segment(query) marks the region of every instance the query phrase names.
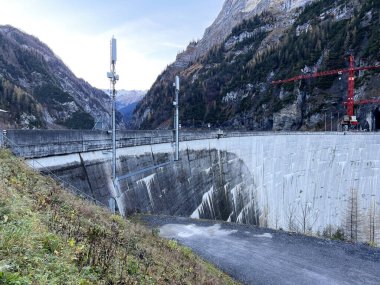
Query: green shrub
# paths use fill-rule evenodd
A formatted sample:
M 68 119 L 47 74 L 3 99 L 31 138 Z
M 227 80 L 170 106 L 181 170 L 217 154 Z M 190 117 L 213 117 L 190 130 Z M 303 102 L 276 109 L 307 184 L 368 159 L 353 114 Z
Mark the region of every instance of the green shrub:
M 338 229 L 337 229 L 335 233 L 332 235 L 332 239 L 339 240 L 343 241 L 344 239 L 345 241 L 344 230 L 340 228 Z

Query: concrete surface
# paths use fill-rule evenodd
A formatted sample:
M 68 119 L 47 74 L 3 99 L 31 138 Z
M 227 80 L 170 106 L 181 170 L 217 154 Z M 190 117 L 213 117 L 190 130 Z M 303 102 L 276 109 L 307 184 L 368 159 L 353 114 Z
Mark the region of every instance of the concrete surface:
M 180 143 L 180 160 L 170 165 L 136 175 L 120 182 L 121 194 L 117 200 L 119 207 L 124 212 L 138 211 L 159 214 L 187 216 L 259 225 L 265 227 L 317 234 L 329 233 L 333 234 L 338 230 L 343 231 L 355 241 L 374 241 L 380 245 L 380 133 L 352 133 L 345 135 L 341 133 L 319 133 L 305 134 L 295 133 L 282 135 L 267 133 L 266 135 L 230 137 L 184 141 Z M 46 157 L 28 161 L 29 164 L 41 170 L 49 169 L 63 179 L 71 183 L 104 203 L 112 196 L 111 165 L 111 152 L 99 150 Z M 117 172 L 120 176 L 173 160 L 173 147 L 171 143 L 154 144 L 120 148 L 117 151 Z
M 161 237 L 176 240 L 180 243 L 189 247 L 198 254 L 244 284 L 266 285 L 271 284 L 348 284 L 371 284 L 376 285 L 380 284 L 380 249 L 358 244 L 353 244 L 337 241 L 326 240 L 251 226 L 231 223 L 219 223 L 211 221 L 204 221 L 164 216 L 146 216 L 142 218 L 152 228 L 159 228 Z
M 75 153 L 82 152 L 111 149 L 112 137 L 111 132 L 94 130 L 5 130 L 6 136 L 5 144 L 17 155 L 26 158 L 36 158 Z M 117 131 L 116 143 L 118 148 L 167 143 L 173 142 L 173 132 L 170 130 L 126 130 L 124 131 Z M 180 131 L 180 141 L 216 138 L 218 135 L 218 130 L 212 130 L 208 131 Z M 247 132 L 226 132 L 225 136 L 257 135 L 259 133 Z

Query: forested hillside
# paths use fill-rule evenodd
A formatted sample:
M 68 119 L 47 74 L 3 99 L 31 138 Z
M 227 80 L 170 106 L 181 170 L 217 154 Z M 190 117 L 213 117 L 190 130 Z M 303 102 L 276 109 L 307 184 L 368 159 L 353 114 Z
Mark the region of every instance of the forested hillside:
M 10 26 L 0 26 L 0 108 L 9 112 L 0 114 L 0 127 L 9 128 L 22 128 L 26 129 L 41 128 L 62 128 L 91 129 L 96 121 L 109 121 L 110 98 L 103 92 L 94 88 L 82 79 L 78 79 L 70 70 L 46 45 L 36 38 Z
M 173 89 L 172 84 L 175 73 L 180 74 L 182 80 L 180 105 L 181 109 L 181 123 L 183 127 L 204 127 L 210 122 L 213 126 L 254 130 L 277 130 L 322 129 L 324 125 L 324 117 L 326 112 L 335 127 L 345 111 L 344 102 L 347 96 L 347 75 L 329 76 L 278 85 L 271 84 L 272 80 L 283 79 L 304 73 L 344 68 L 348 68 L 347 55 L 354 54 L 357 66 L 376 65 L 380 64 L 380 1 L 348 0 L 333 1 L 323 0 L 314 2 L 304 8 L 300 8 L 290 13 L 277 13 L 266 11 L 238 25 L 221 45 L 216 46 L 204 57 L 183 69 L 170 67 L 159 76 L 156 82 L 135 111 L 135 126 L 142 128 L 153 128 L 171 126 Z M 356 77 L 356 99 L 379 97 L 380 79 L 380 69 L 358 73 Z M 367 117 L 376 109 L 377 104 L 358 106 L 357 113 L 362 127 L 368 127 Z

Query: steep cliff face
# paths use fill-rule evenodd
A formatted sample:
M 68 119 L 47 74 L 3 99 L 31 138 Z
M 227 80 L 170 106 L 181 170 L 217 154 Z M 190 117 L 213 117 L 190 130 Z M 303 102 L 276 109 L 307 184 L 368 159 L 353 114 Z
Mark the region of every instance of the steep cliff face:
M 211 26 L 206 29 L 202 39 L 197 42 L 190 43 L 186 51 L 178 55 L 173 65 L 179 67 L 185 68 L 192 62 L 203 56 L 213 47 L 222 43 L 231 32 L 233 28 L 244 20 L 248 19 L 260 14 L 264 11 L 271 11 L 275 13 L 279 13 L 288 12 L 309 2 L 314 0 L 231 0 L 226 0 L 221 11 Z
M 95 121 L 109 121 L 110 99 L 104 92 L 93 87 L 82 79 L 78 79 L 62 61 L 53 52 L 50 48 L 36 38 L 10 26 L 0 26 L 0 108 L 9 111 L 7 118 L 0 121 L 2 126 L 10 128 L 92 128 Z
M 345 112 L 344 102 L 347 97 L 347 75 L 324 77 L 306 81 L 298 81 L 282 85 L 271 85 L 272 81 L 314 71 L 333 70 L 347 67 L 346 55 L 351 52 L 356 58 L 355 66 L 376 65 L 380 64 L 379 3 L 374 1 L 348 0 L 332 1 L 323 0 L 319 1 L 226 1 L 222 12 L 200 42 L 191 44 L 185 53 L 178 56 L 178 60 L 162 73 L 136 109 L 134 116 L 135 126 L 139 128 L 162 128 L 171 126 L 173 89 L 172 84 L 174 76 L 179 74 L 181 78 L 180 115 L 182 127 L 205 127 L 209 123 L 213 126 L 238 129 L 261 130 L 324 130 L 326 116 L 327 129 L 337 129 L 339 119 Z M 378 70 L 357 73 L 355 100 L 376 97 L 380 79 Z M 370 129 L 376 119 L 374 113 L 378 105 L 374 104 L 367 106 L 358 106 L 356 110 L 362 127 Z M 224 35 L 221 29 L 225 22 L 227 28 Z

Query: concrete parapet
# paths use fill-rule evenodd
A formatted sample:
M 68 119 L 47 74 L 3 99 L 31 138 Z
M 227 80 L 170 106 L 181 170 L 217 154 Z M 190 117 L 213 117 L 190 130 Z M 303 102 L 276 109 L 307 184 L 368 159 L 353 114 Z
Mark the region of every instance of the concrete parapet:
M 51 156 L 91 151 L 111 149 L 112 139 L 112 133 L 105 131 L 65 130 L 7 130 L 7 145 L 16 155 L 27 158 L 34 158 Z M 170 130 L 150 130 L 146 131 L 121 131 L 117 132 L 117 147 L 120 148 L 173 142 L 173 132 Z M 203 139 L 217 138 L 217 131 L 180 131 L 180 141 L 185 141 Z
M 19 156 L 27 158 L 34 158 L 76 153 L 82 152 L 111 149 L 112 139 L 112 134 L 107 131 L 75 130 L 6 130 L 6 140 L 0 139 L 0 146 L 4 145 L 12 149 L 13 153 Z M 187 141 L 220 138 L 256 136 L 291 135 L 344 135 L 340 132 L 313 133 L 305 132 L 252 132 L 232 131 L 210 130 L 205 131 L 183 130 L 180 133 L 180 141 Z M 117 131 L 117 148 L 132 147 L 144 145 L 149 145 L 173 142 L 173 130 L 148 130 L 144 131 Z M 361 134 L 365 135 L 367 133 L 355 133 L 355 135 Z
M 86 131 L 64 130 L 8 130 L 7 135 L 7 146 L 11 148 L 16 155 L 28 158 L 42 157 L 82 152 L 100 150 L 110 149 L 112 142 L 112 133 L 105 131 Z M 127 147 L 150 144 L 169 142 L 173 139 L 170 131 L 124 131 L 117 133 L 117 147 Z

